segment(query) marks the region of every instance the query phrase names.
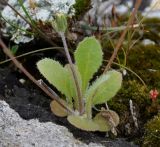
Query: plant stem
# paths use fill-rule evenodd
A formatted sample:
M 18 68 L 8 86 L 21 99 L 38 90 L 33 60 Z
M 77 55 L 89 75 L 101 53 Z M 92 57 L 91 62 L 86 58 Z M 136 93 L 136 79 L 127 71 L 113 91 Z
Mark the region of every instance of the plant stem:
M 41 78 L 39 81 L 38 79 L 38 82 L 39 84 L 44 86 L 48 91 L 51 91 L 49 92 L 53 94 L 51 95 L 53 95 L 59 99 L 61 98 L 47 85 Z
M 71 56 L 70 56 L 68 48 L 65 37 L 64 32 L 59 32 L 59 34 L 62 40 L 64 48 L 66 55 L 67 58 L 70 65 L 70 66 L 74 80 L 77 91 L 78 98 L 79 108 L 79 113 L 82 114 L 84 110 L 83 102 L 82 95 L 80 87 L 78 80 L 77 75 L 74 68 L 73 63 L 71 59 Z
M 123 26 L 113 27 L 103 28 L 101 27 L 99 28 L 95 26 L 83 25 L 84 24 L 80 25 L 80 28 L 84 30 L 98 31 L 96 30 L 99 29 L 101 31 L 106 31 L 111 32 L 109 31 L 113 32 L 111 31 L 116 32 L 121 31 L 125 29 L 126 29 L 127 26 Z M 129 28 L 132 29 L 140 27 L 139 26 L 139 24 L 133 24 L 135 25 L 130 25 Z M 74 30 L 76 30 L 76 28 L 71 28 Z
M 18 68 L 34 83 L 40 88 L 49 96 L 53 99 L 57 101 L 57 103 L 61 105 L 66 111 L 72 114 L 74 114 L 73 110 L 68 107 L 64 104 L 60 102 L 60 100 L 59 96 L 55 95 L 52 94 L 54 93 L 50 93 L 52 92 L 48 90 L 44 85 L 39 83 L 39 81 L 38 81 L 25 69 L 19 61 L 15 58 L 11 52 L 6 46 L 0 37 L 0 46 L 2 47 L 3 51 L 13 62 L 16 66 Z
M 32 19 L 28 12 L 27 11 L 27 10 L 23 4 L 23 0 L 18 0 L 18 2 L 23 10 L 26 16 L 30 21 L 32 25 L 36 26 L 36 24 L 34 20 L 32 20 Z
M 129 26 L 133 24 L 134 19 L 138 9 L 141 4 L 142 0 L 137 0 L 135 6 L 135 7 L 128 21 L 128 23 L 125 29 L 122 33 L 115 48 L 113 53 L 106 67 L 105 68 L 104 73 L 106 73 L 110 67 L 114 60 L 118 52 L 118 51 L 120 48 L 125 38 L 127 31 L 128 33 Z
M 35 50 L 28 52 L 27 52 L 23 54 L 17 55 L 19 56 L 14 56 L 14 58 L 17 58 L 15 59 L 22 57 L 32 54 L 44 51 L 53 50 L 61 50 L 64 48 L 62 47 L 51 47 L 47 48 L 44 48 L 36 50 Z M 11 58 L 4 60 L 5 61 L 0 61 L 0 65 L 6 63 L 13 60 L 9 59 Z

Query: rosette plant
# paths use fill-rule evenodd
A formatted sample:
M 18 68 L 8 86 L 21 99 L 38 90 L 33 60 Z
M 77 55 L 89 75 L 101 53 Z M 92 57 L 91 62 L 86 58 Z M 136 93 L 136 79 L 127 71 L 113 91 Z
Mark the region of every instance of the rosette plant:
M 74 53 L 74 59 L 75 63 L 72 62 L 68 49 L 64 35 L 67 25 L 65 16 L 60 14 L 57 17 L 53 25 L 58 32 L 62 39 L 64 47 L 69 63 L 64 66 L 59 63 L 59 62 L 49 58 L 45 58 L 37 62 L 37 67 L 41 74 L 47 79 L 49 83 L 53 85 L 58 91 L 62 93 L 61 98 L 59 98 L 62 105 L 61 105 L 54 100 L 50 104 L 52 112 L 56 115 L 62 117 L 66 117 L 69 122 L 76 127 L 88 131 L 105 131 L 113 130 L 117 126 L 119 122 L 119 118 L 116 112 L 111 110 L 102 108 L 98 113 L 93 116 L 92 112 L 92 108 L 99 104 L 104 104 L 116 95 L 121 86 L 122 81 L 122 77 L 121 73 L 115 70 L 111 70 L 103 74 L 98 77 L 91 83 L 90 82 L 96 72 L 97 72 L 101 65 L 103 60 L 103 54 L 101 46 L 98 40 L 94 37 L 87 37 L 82 41 L 78 45 L 76 50 Z

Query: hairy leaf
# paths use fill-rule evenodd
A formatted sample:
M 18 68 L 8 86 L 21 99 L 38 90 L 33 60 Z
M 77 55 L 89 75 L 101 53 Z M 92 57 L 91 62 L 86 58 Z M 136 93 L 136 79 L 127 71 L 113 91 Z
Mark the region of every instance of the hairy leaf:
M 104 74 L 95 81 L 90 87 L 86 93 L 86 98 L 89 103 L 92 103 L 90 102 L 91 100 L 93 105 L 100 104 L 104 103 L 112 98 L 117 93 L 121 86 L 122 81 L 122 77 L 121 73 L 114 70 L 113 70 L 111 71 L 110 71 L 105 74 Z
M 68 69 L 63 67 L 60 63 L 54 60 L 47 58 L 45 58 L 41 60 L 37 63 L 37 67 L 41 74 L 54 86 L 63 94 L 65 94 L 65 95 L 70 101 L 71 102 L 72 95 L 70 94 L 70 90 L 67 89 L 70 87 L 70 74 Z
M 94 73 L 97 72 L 98 69 L 102 63 L 102 55 L 103 55 L 100 43 L 94 38 L 96 37 L 87 37 L 89 38 L 85 38 L 82 42 L 80 42 L 74 55 L 75 55 L 75 61 L 79 71 L 81 75 L 82 81 L 82 89 L 83 93 L 85 92 L 88 85 L 89 80 L 92 78 Z
M 99 125 L 94 122 L 93 120 L 89 119 L 84 116 L 80 116 L 70 115 L 67 117 L 67 119 L 69 122 L 70 123 L 74 126 L 80 129 L 87 131 L 97 131 L 99 129 Z
M 69 64 L 68 63 L 65 67 L 69 74 L 68 79 L 69 83 L 68 87 L 68 91 L 70 94 L 70 95 L 74 100 L 75 107 L 78 108 L 78 98 L 77 91 L 74 79 L 72 74 L 71 69 Z M 82 83 L 80 74 L 76 65 L 74 65 L 74 68 L 77 76 L 80 89 L 82 88 Z

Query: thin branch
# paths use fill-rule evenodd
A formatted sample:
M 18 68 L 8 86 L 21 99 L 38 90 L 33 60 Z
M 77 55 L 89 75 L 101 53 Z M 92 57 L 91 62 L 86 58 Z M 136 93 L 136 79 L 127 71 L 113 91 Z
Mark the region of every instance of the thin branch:
M 99 27 L 99 28 L 96 26 L 94 26 L 84 25 L 83 24 L 79 26 L 80 28 L 81 29 L 86 30 L 97 31 L 98 28 L 100 32 L 101 31 L 116 32 L 121 31 L 127 28 L 127 26 L 123 26 L 113 27 L 103 28 L 105 27 Z M 128 26 L 130 29 L 134 29 L 139 27 L 139 24 L 136 24 Z M 72 29 L 73 31 L 78 29 L 76 28 L 78 27 L 73 27 Z
M 58 96 L 57 95 L 53 95 L 53 93 L 45 87 L 43 86 L 45 85 L 38 83 L 40 82 L 36 80 L 23 66 L 13 55 L 9 49 L 8 49 L 0 37 L 0 45 L 2 48 L 4 53 L 12 60 L 16 67 L 20 69 L 28 78 L 40 88 L 50 97 L 54 100 L 56 100 L 58 104 L 59 104 L 67 111 L 72 114 L 74 113 L 71 109 L 64 104 L 60 102 L 60 100 Z
M 64 48 L 62 47 L 51 47 L 47 48 L 44 48 L 36 50 L 35 50 L 28 52 L 27 52 L 23 54 L 17 55 L 19 56 L 14 56 L 14 58 L 18 59 L 18 58 L 26 56 L 32 54 L 44 51 L 53 50 L 61 50 Z M 0 61 L 0 65 L 6 63 L 10 61 L 12 61 L 12 59 L 8 58 L 10 59 L 3 60 L 5 61 Z
M 48 85 L 41 79 L 39 80 L 38 81 L 39 84 L 44 86 L 48 91 L 50 91 L 51 94 L 52 92 L 52 96 L 53 94 L 55 98 L 56 96 L 59 100 L 60 98 Z
M 125 29 L 122 33 L 115 48 L 113 53 L 106 67 L 105 68 L 104 73 L 106 73 L 109 69 L 114 60 L 117 55 L 118 51 L 120 48 L 125 38 L 125 36 L 129 28 L 129 26 L 133 24 L 135 16 L 137 12 L 139 7 L 140 7 L 142 0 L 137 0 L 135 6 L 135 7 L 128 21 L 127 27 Z

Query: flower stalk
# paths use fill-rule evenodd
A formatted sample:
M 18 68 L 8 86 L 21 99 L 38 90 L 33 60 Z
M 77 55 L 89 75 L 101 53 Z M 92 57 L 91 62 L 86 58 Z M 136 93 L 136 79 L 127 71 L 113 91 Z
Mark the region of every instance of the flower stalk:
M 70 56 L 68 49 L 68 47 L 66 41 L 65 36 L 63 32 L 59 32 L 59 36 L 60 34 L 64 47 L 64 51 L 65 49 L 66 56 L 70 65 L 70 67 L 74 80 L 76 86 L 78 99 L 79 109 L 79 113 L 82 114 L 83 114 L 84 108 L 83 102 L 82 95 L 78 80 L 76 73 L 74 68 L 73 63 Z
M 79 110 L 78 110 L 80 114 L 83 114 L 84 110 L 84 106 L 82 96 L 82 94 L 78 80 L 76 72 L 74 68 L 73 63 L 71 57 L 69 53 L 69 51 L 66 41 L 65 34 L 67 27 L 67 20 L 65 14 L 58 13 L 56 16 L 55 20 L 52 24 L 54 28 L 58 33 L 62 40 L 64 48 L 65 53 L 70 66 L 70 67 L 74 80 L 77 92 L 78 100 Z

